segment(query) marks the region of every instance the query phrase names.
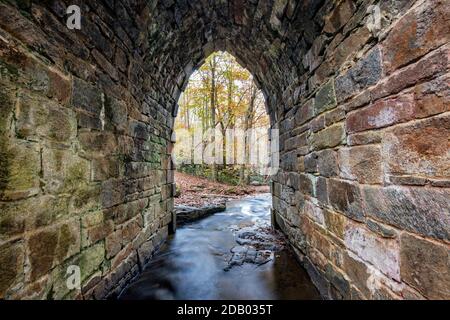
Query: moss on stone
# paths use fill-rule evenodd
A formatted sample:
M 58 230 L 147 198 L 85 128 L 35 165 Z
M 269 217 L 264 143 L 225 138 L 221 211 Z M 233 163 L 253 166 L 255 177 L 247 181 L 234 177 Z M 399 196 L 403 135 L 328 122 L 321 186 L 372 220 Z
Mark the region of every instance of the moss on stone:
M 0 195 L 3 195 L 7 192 L 19 192 L 26 191 L 30 189 L 38 187 L 39 183 L 39 177 L 40 165 L 38 152 L 32 148 L 30 144 L 17 142 L 13 145 L 4 137 L 0 137 L 0 163 L 2 163 L 0 171 Z
M 7 181 L 7 189 L 11 191 L 22 191 L 33 188 L 38 186 L 39 173 L 40 169 L 40 161 L 38 153 L 29 145 L 14 144 L 16 145 L 10 145 L 9 150 L 5 150 L 8 158 L 9 165 Z
M 88 170 L 87 166 L 84 163 L 80 162 L 79 163 L 75 163 L 75 164 L 68 168 L 67 173 L 64 184 L 65 186 L 65 190 L 68 191 L 73 191 L 77 189 L 81 185 L 86 183 L 86 173 Z
M 57 245 L 58 237 L 58 233 L 56 229 L 51 230 L 45 230 L 33 235 L 28 242 L 28 248 L 29 256 L 31 267 L 31 280 L 33 281 L 38 279 L 49 272 L 53 266 L 54 257 L 55 251 Z
M 0 133 L 0 187 L 0 198 L 1 198 L 4 192 L 7 187 L 9 178 L 9 166 L 11 159 L 12 161 L 11 156 L 9 152 L 8 151 L 9 148 L 6 140 L 8 140 L 3 136 L 1 136 L 1 131 Z
M 39 204 L 37 208 L 35 207 L 36 214 L 34 218 L 33 225 L 37 227 L 42 227 L 47 226 L 68 216 L 68 198 L 60 196 L 58 197 L 46 196 L 41 198 Z
M 18 210 L 17 206 L 11 203 L 0 204 L 0 241 L 8 238 L 14 236 L 22 234 L 25 230 L 25 220 L 24 213 Z
M 91 211 L 101 209 L 101 203 L 100 199 L 101 189 L 96 185 L 91 185 L 83 184 L 85 185 L 80 185 L 73 196 L 72 200 L 73 206 L 75 210 Z
M 99 243 L 87 249 L 82 252 L 79 260 L 79 264 L 81 271 L 81 281 L 85 280 L 92 274 L 101 267 L 102 264 L 105 259 L 105 248 L 103 243 Z
M 73 233 L 68 224 L 64 224 L 61 228 L 60 230 L 58 242 L 58 246 L 56 252 L 56 258 L 60 261 L 64 260 L 64 259 L 69 252 L 70 248 L 74 243 L 76 241 L 76 237 Z
M 7 79 L 12 82 L 16 82 L 19 77 L 19 69 L 16 67 L 12 65 L 6 63 L 2 61 L 0 61 L 0 79 Z

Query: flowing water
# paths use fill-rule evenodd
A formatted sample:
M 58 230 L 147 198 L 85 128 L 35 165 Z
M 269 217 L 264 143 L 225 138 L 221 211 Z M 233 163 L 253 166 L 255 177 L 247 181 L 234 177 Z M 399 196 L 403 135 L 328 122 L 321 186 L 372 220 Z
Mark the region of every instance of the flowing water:
M 176 234 L 169 239 L 160 251 L 150 262 L 142 273 L 121 294 L 120 299 L 179 299 L 194 300 L 227 299 L 320 299 L 319 294 L 305 271 L 298 263 L 289 249 L 284 246 L 281 238 L 270 231 L 270 209 L 271 199 L 270 195 L 260 195 L 235 201 L 228 202 L 226 211 L 178 228 Z

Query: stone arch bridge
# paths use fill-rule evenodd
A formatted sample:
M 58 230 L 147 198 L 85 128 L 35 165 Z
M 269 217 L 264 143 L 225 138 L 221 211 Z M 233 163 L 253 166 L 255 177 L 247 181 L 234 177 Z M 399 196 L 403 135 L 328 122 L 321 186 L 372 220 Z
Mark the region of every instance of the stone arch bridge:
M 170 155 L 173 145 L 171 135 L 178 99 L 194 69 L 211 53 L 220 49 L 231 53 L 254 75 L 266 98 L 272 127 L 280 130 L 280 168 L 272 183 L 274 221 L 288 237 L 296 254 L 325 298 L 337 299 L 450 299 L 450 166 L 449 153 L 450 115 L 449 68 L 450 2 L 443 0 L 145 0 L 104 0 L 100 1 L 60 0 L 35 1 L 0 0 L 0 298 L 15 299 L 45 298 L 62 299 L 80 298 L 97 299 L 114 296 L 142 267 L 168 235 L 172 222 L 174 178 Z M 81 30 L 68 30 L 66 7 L 75 4 L 81 8 Z M 81 290 L 66 287 L 67 266 L 81 266 Z

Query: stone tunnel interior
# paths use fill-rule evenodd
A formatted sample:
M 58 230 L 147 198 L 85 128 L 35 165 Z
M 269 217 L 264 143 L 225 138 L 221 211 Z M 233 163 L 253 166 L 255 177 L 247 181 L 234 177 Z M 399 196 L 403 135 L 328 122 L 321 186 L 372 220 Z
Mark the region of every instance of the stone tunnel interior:
M 0 0 L 0 299 L 104 299 L 118 294 L 142 269 L 168 236 L 174 205 L 174 169 L 171 163 L 172 133 L 178 100 L 194 70 L 214 51 L 230 52 L 254 77 L 265 98 L 272 128 L 279 129 L 280 168 L 271 181 L 274 218 L 322 296 L 327 299 L 450 299 L 450 162 L 449 158 L 450 115 L 449 68 L 450 2 L 443 0 L 208 0 L 108 0 L 96 1 L 68 0 L 28 1 Z M 68 265 L 80 265 L 82 288 L 70 290 L 65 284 Z M 67 28 L 67 7 L 76 4 L 81 10 L 81 30 Z

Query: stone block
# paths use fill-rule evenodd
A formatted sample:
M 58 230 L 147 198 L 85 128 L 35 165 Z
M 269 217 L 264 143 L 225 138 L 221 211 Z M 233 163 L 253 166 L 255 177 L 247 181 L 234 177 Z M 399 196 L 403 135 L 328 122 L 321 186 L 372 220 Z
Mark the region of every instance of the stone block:
M 333 34 L 340 30 L 345 24 L 349 21 L 356 9 L 355 2 L 350 0 L 346 0 L 341 2 L 338 6 L 331 11 L 330 15 L 326 17 L 325 21 L 325 25 L 323 29 L 324 32 Z
M 325 226 L 325 218 L 323 210 L 319 207 L 308 201 L 306 201 L 305 204 L 304 209 L 304 213 L 308 216 L 316 223 L 322 226 Z
M 111 219 L 89 227 L 82 228 L 81 233 L 81 243 L 82 247 L 86 247 L 96 243 L 101 240 L 106 238 L 110 234 L 114 231 L 114 225 Z
M 349 135 L 348 134 L 347 143 L 350 146 L 354 146 L 372 144 L 376 144 L 381 143 L 383 135 L 380 131 L 369 131 L 365 132 L 357 133 Z
M 364 186 L 363 191 L 366 214 L 377 220 L 396 227 L 430 237 L 446 240 L 450 239 L 450 223 L 449 206 L 450 190 L 442 188 L 406 187 L 395 186 L 387 187 Z
M 92 55 L 97 63 L 100 67 L 102 69 L 115 81 L 119 80 L 119 77 L 117 69 L 102 55 L 98 50 L 94 49 L 92 52 Z
M 355 285 L 364 295 L 368 297 L 371 293 L 369 289 L 369 285 L 368 282 L 371 275 L 366 263 L 359 258 L 354 254 L 348 250 L 343 256 L 343 269 L 353 285 Z
M 314 99 L 310 99 L 299 107 L 295 115 L 295 126 L 299 126 L 305 123 L 311 119 L 314 115 Z
M 121 250 L 122 246 L 122 231 L 121 229 L 114 232 L 107 237 L 105 241 L 106 258 L 109 259 L 114 256 Z
M 1 169 L 0 172 L 0 199 L 7 200 L 17 200 L 38 194 L 39 192 L 40 155 L 39 148 L 36 144 L 27 141 L 17 140 L 11 140 L 0 146 L 5 147 L 0 150 Z
M 360 190 L 358 185 L 342 180 L 330 179 L 328 182 L 328 191 L 329 203 L 332 207 L 346 215 L 348 217 L 357 221 L 364 221 L 364 214 L 362 204 L 362 199 Z
M 304 171 L 308 173 L 313 173 L 317 172 L 317 158 L 318 158 L 317 154 L 313 152 L 309 154 L 304 157 Z
M 315 115 L 321 114 L 323 112 L 334 108 L 338 105 L 337 104 L 334 86 L 334 81 L 332 80 L 327 83 L 321 88 L 320 88 L 315 97 L 315 101 L 314 105 L 315 109 Z
M 401 279 L 413 287 L 418 289 L 423 295 L 430 299 L 437 299 L 450 300 L 450 249 L 445 244 L 441 244 L 423 239 L 404 232 L 401 237 L 401 250 L 400 254 L 401 262 Z
M 325 124 L 325 126 L 331 126 L 331 125 L 341 121 L 344 119 L 345 119 L 346 114 L 344 109 L 343 107 L 339 107 L 337 108 L 324 114 Z
M 0 82 L 0 134 L 4 135 L 8 133 L 11 129 L 10 127 L 16 100 L 15 94 L 15 90 L 14 86 L 4 84 Z M 0 73 L 1 75 L 1 68 Z
M 345 228 L 346 222 L 346 217 L 341 214 L 325 209 L 324 211 L 324 215 L 325 223 L 327 230 L 331 232 L 339 238 L 344 239 Z
M 74 107 L 88 112 L 99 117 L 104 104 L 104 100 L 103 93 L 99 89 L 92 85 L 78 78 L 74 78 L 73 83 L 72 102 L 72 106 Z
M 90 166 L 88 161 L 74 154 L 72 150 L 64 149 L 53 149 L 45 147 L 42 150 L 42 174 L 45 190 L 50 193 L 72 193 L 81 186 L 87 184 L 90 179 Z
M 307 195 L 314 196 L 314 178 L 312 175 L 306 174 L 300 174 L 298 175 L 299 179 L 299 191 L 304 194 Z
M 80 226 L 78 220 L 72 222 L 68 222 L 58 226 L 48 228 L 31 235 L 28 241 L 28 253 L 31 271 L 30 274 L 30 280 L 34 281 L 47 274 L 54 266 L 59 264 L 68 258 L 80 251 Z
M 325 117 L 322 115 L 314 118 L 310 123 L 310 130 L 314 133 L 315 133 L 325 128 Z
M 372 35 L 368 28 L 366 26 L 362 26 L 358 28 L 342 41 L 332 53 L 327 53 L 330 57 L 331 63 L 336 69 L 343 65 L 346 61 L 350 61 L 352 56 L 358 53 L 358 52 L 368 41 Z
M 386 39 L 383 43 L 384 50 L 384 61 L 387 72 L 390 73 L 401 67 L 406 65 L 411 62 L 416 60 L 430 51 L 448 42 L 450 31 L 450 27 L 448 23 L 448 16 L 450 13 L 450 4 L 444 0 L 438 0 L 431 2 L 425 2 L 408 13 L 403 17 L 399 21 L 391 31 Z
M 22 92 L 19 96 L 19 101 L 16 108 L 16 132 L 19 137 L 36 140 L 40 137 L 44 137 L 55 141 L 68 143 L 76 136 L 76 124 L 75 115 L 71 110 L 59 106 L 54 102 L 37 97 L 34 97 Z
M 81 278 L 82 282 L 85 280 L 97 270 L 99 269 L 105 258 L 105 248 L 103 243 L 99 243 L 82 251 L 80 255 L 75 259 L 77 264 L 80 266 L 81 272 Z
M 380 49 L 376 47 L 353 67 L 344 74 L 336 78 L 335 85 L 336 96 L 338 103 L 342 102 L 353 96 L 364 89 L 377 83 L 381 78 L 383 74 Z
M 401 281 L 400 274 L 400 247 L 398 241 L 394 239 L 386 239 L 380 237 L 361 226 L 362 225 L 352 224 L 347 224 L 345 232 L 345 246 L 363 260 L 372 264 L 377 269 L 389 277 L 397 281 Z
M 381 154 L 381 148 L 378 146 L 356 146 L 358 147 L 342 148 L 338 150 L 340 176 L 345 179 L 351 180 L 355 180 L 361 183 L 368 184 L 383 184 L 383 172 Z
M 316 182 L 315 189 L 315 193 L 316 197 L 322 206 L 323 205 L 327 205 L 329 201 L 328 200 L 328 192 L 327 179 L 323 177 L 316 177 L 318 178 L 314 181 Z
M 449 143 L 448 138 L 450 135 L 450 116 L 445 115 L 441 116 L 413 123 L 407 126 L 396 127 L 386 133 L 383 139 L 383 154 L 386 159 L 386 167 L 388 172 L 394 175 L 418 175 L 431 178 L 448 177 L 450 173 Z
M 102 205 L 102 200 L 101 196 L 102 192 L 102 186 L 99 184 L 80 184 L 75 190 L 72 194 L 70 201 L 70 210 L 77 213 L 81 213 L 89 211 L 95 211 L 101 209 Z
M 333 177 L 337 176 L 339 172 L 338 161 L 337 153 L 333 150 L 324 150 L 317 153 L 317 163 L 318 171 L 321 176 L 328 177 Z
M 344 126 L 341 122 L 332 126 L 328 127 L 323 130 L 313 134 L 310 137 L 310 144 L 312 150 L 320 150 L 328 148 L 332 148 L 337 146 L 341 144 L 345 139 L 345 133 Z
M 370 219 L 367 219 L 366 224 L 368 229 L 384 238 L 396 238 L 398 234 L 398 231 L 390 227 Z
M 127 107 L 126 103 L 115 98 L 114 97 L 106 96 L 105 105 L 105 118 L 109 123 L 113 127 L 120 131 L 125 131 L 127 127 Z
M 450 111 L 450 86 L 447 84 L 450 83 L 450 75 L 445 75 L 429 82 L 423 83 L 416 86 L 413 91 L 414 95 L 414 100 L 416 104 L 416 111 L 415 118 L 422 118 L 441 113 L 445 112 Z
M 102 183 L 101 197 L 101 201 L 103 208 L 109 208 L 125 202 L 126 189 L 123 181 L 119 180 L 114 180 L 110 179 Z
M 13 242 L 5 243 L 0 246 L 0 299 L 4 299 L 8 296 L 6 294 L 9 289 L 17 282 L 19 278 L 23 276 L 24 268 L 25 252 L 24 247 L 22 242 L 16 241 L 18 242 Z
M 111 178 L 119 178 L 122 162 L 118 157 L 97 157 L 92 159 L 92 177 L 93 181 L 103 181 L 107 180 Z
M 142 219 L 139 215 L 138 217 L 126 223 L 122 228 L 122 241 L 123 245 L 130 242 L 135 239 L 138 235 L 142 228 Z
M 416 117 L 417 111 L 413 95 L 409 94 L 410 95 L 403 95 L 393 98 L 386 99 L 378 101 L 371 105 L 365 108 L 357 110 L 348 114 L 346 121 L 346 126 L 347 132 L 353 133 L 368 130 L 381 128 L 412 120 Z
M 338 292 L 334 296 L 335 299 L 349 299 L 351 295 L 350 288 L 350 283 L 340 271 L 332 265 L 333 264 L 328 263 L 326 269 L 326 274 L 328 279 L 332 285 L 332 289 L 336 289 Z
M 63 74 L 58 71 L 53 69 L 48 69 L 49 86 L 47 96 L 51 98 L 55 99 L 62 105 L 66 106 L 70 103 L 71 93 L 72 87 L 70 79 L 67 75 Z
M 79 132 L 78 136 L 81 146 L 86 152 L 91 153 L 101 153 L 104 155 L 109 155 L 117 152 L 117 137 L 113 133 L 105 131 L 101 132 L 97 132 L 83 130 Z
M 104 261 L 105 252 L 103 243 L 99 243 L 84 250 L 82 252 L 53 269 L 51 273 L 52 283 L 52 298 L 57 300 L 64 299 L 73 299 L 81 293 L 78 289 L 70 290 L 67 286 L 67 271 L 69 266 L 76 266 L 80 268 L 82 286 L 86 286 L 89 281 L 96 272 L 100 270 L 101 266 Z

